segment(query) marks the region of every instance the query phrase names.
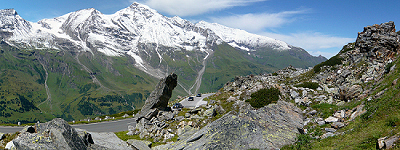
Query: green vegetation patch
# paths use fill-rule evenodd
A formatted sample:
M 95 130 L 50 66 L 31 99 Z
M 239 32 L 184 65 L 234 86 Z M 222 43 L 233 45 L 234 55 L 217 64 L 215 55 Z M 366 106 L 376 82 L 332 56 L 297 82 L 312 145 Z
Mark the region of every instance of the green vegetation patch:
M 296 87 L 302 87 L 316 90 L 319 86 L 319 84 L 314 82 L 304 82 L 295 86 Z
M 279 101 L 278 100 L 280 95 L 281 95 L 280 91 L 276 88 L 264 88 L 252 94 L 251 95 L 251 99 L 246 100 L 246 102 L 248 102 L 255 108 L 260 108 L 265 106 L 271 103 Z

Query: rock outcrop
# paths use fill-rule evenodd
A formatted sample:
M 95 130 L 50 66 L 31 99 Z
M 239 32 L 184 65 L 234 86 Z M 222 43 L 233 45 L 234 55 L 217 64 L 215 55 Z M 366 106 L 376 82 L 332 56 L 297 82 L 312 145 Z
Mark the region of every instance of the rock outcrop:
M 231 111 L 215 121 L 210 123 L 190 136 L 183 138 L 176 143 L 155 147 L 155 149 L 248 149 L 252 148 L 267 149 L 278 149 L 284 145 L 292 143 L 296 141 L 296 135 L 299 134 L 299 128 L 302 128 L 302 119 L 301 110 L 290 103 L 282 101 L 279 101 L 275 104 L 271 104 L 258 110 L 244 109 L 239 112 Z
M 383 58 L 390 55 L 394 55 L 394 52 L 396 52 L 400 46 L 399 40 L 399 36 L 396 32 L 395 26 L 393 21 L 388 22 L 380 24 L 381 25 L 374 24 L 376 25 L 370 26 L 364 27 L 364 28 L 363 32 L 359 33 L 356 42 L 356 47 L 360 48 L 360 52 L 363 53 L 367 53 L 367 56 L 372 57 Z
M 160 82 L 156 85 L 155 90 L 151 92 L 150 96 L 146 99 L 145 104 L 142 108 L 140 113 L 138 113 L 135 117 L 135 118 L 138 122 L 141 118 L 146 117 L 150 119 L 156 115 L 157 115 L 158 111 L 159 110 L 163 110 L 167 108 L 168 102 L 171 97 L 173 89 L 177 86 L 177 75 L 173 73 L 173 74 L 170 75 L 160 80 Z

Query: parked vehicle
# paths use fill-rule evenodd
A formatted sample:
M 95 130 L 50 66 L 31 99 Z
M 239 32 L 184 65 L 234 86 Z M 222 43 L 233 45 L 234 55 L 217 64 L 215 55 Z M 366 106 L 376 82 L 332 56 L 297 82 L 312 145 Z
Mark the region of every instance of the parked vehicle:
M 200 93 L 195 96 L 197 97 L 201 97 L 201 94 Z
M 188 101 L 194 101 L 194 97 L 190 97 L 189 96 Z
M 180 103 L 176 103 L 171 107 L 174 109 L 178 109 L 183 108 L 183 105 Z

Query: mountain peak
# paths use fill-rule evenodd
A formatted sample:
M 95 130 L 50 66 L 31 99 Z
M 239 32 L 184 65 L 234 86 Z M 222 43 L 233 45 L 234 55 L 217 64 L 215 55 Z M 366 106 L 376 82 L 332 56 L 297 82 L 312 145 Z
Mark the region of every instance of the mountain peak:
M 12 8 L 10 9 L 6 9 L 0 10 L 0 16 L 15 16 L 19 14 Z
M 152 9 L 148 6 L 137 2 L 133 2 L 129 7 L 129 8 L 134 9 L 138 9 L 138 8 L 151 10 L 156 11 Z

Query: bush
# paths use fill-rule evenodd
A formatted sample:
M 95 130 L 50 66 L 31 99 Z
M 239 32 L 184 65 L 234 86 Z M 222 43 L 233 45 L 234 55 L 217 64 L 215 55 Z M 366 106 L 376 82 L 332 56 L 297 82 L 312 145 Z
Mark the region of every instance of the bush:
M 256 108 L 260 108 L 265 106 L 273 102 L 277 102 L 279 98 L 280 94 L 281 95 L 280 91 L 276 88 L 270 88 L 268 89 L 262 89 L 252 94 L 251 95 L 251 99 L 246 100 L 246 102 L 249 102 L 252 107 Z
M 393 62 L 389 63 L 388 63 L 385 68 L 385 72 L 383 73 L 389 73 L 391 68 L 394 64 Z
M 295 86 L 296 87 L 302 87 L 316 90 L 319 86 L 319 84 L 318 83 L 310 82 L 304 82 L 300 84 Z
M 391 127 L 395 127 L 399 125 L 400 123 L 400 122 L 399 118 L 395 117 L 391 117 L 387 119 L 386 120 L 386 124 L 384 125 Z

